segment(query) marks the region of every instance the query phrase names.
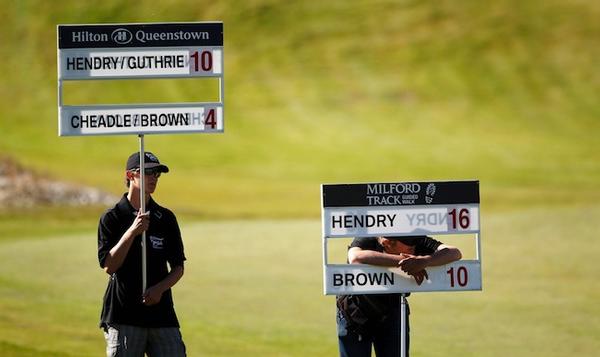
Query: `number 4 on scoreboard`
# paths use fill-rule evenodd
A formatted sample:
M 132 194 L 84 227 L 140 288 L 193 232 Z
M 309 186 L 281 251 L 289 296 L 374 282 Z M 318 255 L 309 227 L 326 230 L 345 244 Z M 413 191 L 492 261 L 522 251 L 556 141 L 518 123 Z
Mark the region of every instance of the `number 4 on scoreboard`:
M 215 109 L 213 108 L 209 109 L 207 109 L 205 116 L 204 122 L 205 128 L 209 125 L 210 129 L 215 129 L 217 125 L 217 122 L 215 116 Z

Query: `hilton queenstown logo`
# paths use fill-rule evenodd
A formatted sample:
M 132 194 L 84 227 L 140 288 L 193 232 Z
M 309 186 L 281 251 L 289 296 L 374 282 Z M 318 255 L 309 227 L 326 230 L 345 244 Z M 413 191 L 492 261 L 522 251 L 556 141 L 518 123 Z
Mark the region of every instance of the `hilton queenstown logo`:
M 109 42 L 109 38 L 113 42 L 119 45 L 124 45 L 128 44 L 132 41 L 134 37 L 131 31 L 127 29 L 123 28 L 119 28 L 111 32 L 110 37 L 109 37 L 108 33 L 100 33 L 88 31 L 76 31 L 72 32 L 72 42 L 77 43 L 102 43 Z
M 76 43 L 85 42 L 108 42 L 109 38 L 108 34 L 104 33 L 96 33 L 88 31 L 75 31 L 71 33 L 72 37 L 72 42 Z
M 109 34 L 107 33 L 87 31 L 88 30 L 74 31 L 71 34 L 71 39 L 73 43 L 106 43 L 111 41 L 119 45 L 126 45 L 130 43 L 135 39 L 138 43 L 146 44 L 147 43 L 167 41 L 203 41 L 210 40 L 210 33 L 205 31 L 185 31 L 181 30 L 169 31 L 151 31 L 139 30 L 134 33 L 125 28 L 117 28 Z
M 133 39 L 133 35 L 128 29 L 120 28 L 115 30 L 114 30 L 111 35 L 112 40 L 116 43 L 122 45 L 128 44 Z

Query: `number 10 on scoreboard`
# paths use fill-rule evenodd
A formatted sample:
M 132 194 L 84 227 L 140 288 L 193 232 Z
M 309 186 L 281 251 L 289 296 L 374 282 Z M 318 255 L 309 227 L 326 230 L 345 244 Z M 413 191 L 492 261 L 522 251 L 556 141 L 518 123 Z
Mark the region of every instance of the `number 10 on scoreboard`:
M 196 49 L 191 49 L 189 53 L 189 64 L 190 74 L 206 74 L 211 75 L 222 74 L 222 62 L 221 60 L 222 56 L 222 52 L 220 49 L 204 48 L 200 48 Z

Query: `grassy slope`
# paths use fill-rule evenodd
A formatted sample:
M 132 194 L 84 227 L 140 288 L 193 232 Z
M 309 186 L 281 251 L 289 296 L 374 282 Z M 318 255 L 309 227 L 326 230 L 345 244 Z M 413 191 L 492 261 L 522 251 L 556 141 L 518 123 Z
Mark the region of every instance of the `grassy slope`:
M 56 133 L 56 79 L 55 24 L 60 23 L 221 20 L 225 22 L 226 134 L 149 136 L 146 144 L 174 169 L 162 182 L 158 198 L 173 207 L 200 217 L 314 217 L 318 215 L 318 183 L 327 182 L 477 178 L 482 180 L 482 194 L 488 208 L 509 208 L 519 205 L 580 204 L 600 199 L 600 170 L 598 128 L 600 76 L 595 65 L 599 59 L 599 5 L 583 1 L 502 1 L 489 4 L 477 1 L 460 2 L 420 1 L 293 2 L 273 1 L 187 3 L 182 1 L 136 2 L 125 6 L 114 0 L 99 3 L 23 1 L 3 5 L 1 54 L 7 70 L 0 89 L 1 127 L 0 155 L 11 156 L 43 173 L 75 182 L 100 186 L 117 194 L 122 188 L 121 172 L 124 158 L 138 147 L 136 137 L 57 138 Z M 127 86 L 102 98 L 125 100 L 157 98 L 176 101 L 194 99 L 193 82 L 169 81 L 165 85 Z M 97 89 L 73 96 L 82 101 L 99 95 Z
M 593 262 L 600 252 L 594 243 L 599 207 L 560 208 L 565 205 L 585 205 L 600 198 L 598 74 L 599 5 L 586 1 L 462 1 L 367 1 L 289 2 L 278 1 L 160 2 L 140 1 L 124 6 L 121 1 L 78 2 L 23 1 L 3 1 L 0 52 L 5 70 L 0 88 L 0 155 L 9 155 L 47 175 L 120 192 L 123 158 L 138 146 L 134 137 L 56 138 L 56 62 L 54 26 L 58 23 L 221 20 L 225 21 L 226 97 L 226 134 L 209 136 L 195 135 L 148 137 L 147 144 L 175 171 L 163 180 L 158 200 L 178 210 L 184 223 L 203 217 L 314 217 L 319 214 L 318 183 L 350 181 L 481 178 L 483 206 L 484 292 L 416 295 L 412 299 L 413 355 L 539 356 L 592 355 L 599 351 L 598 288 L 591 279 L 600 273 Z M 322 296 L 318 221 L 236 221 L 183 225 L 189 261 L 185 279 L 175 292 L 190 355 L 334 355 L 333 298 Z M 2 356 L 93 356 L 104 348 L 99 329 L 95 328 L 105 277 L 95 266 L 93 228 L 101 207 L 79 211 L 52 209 L 0 214 L 0 349 Z M 162 98 L 176 100 L 195 98 L 188 84 L 170 82 L 161 87 L 124 88 L 113 95 L 117 98 Z M 532 210 L 514 210 L 527 205 L 546 206 Z
M 600 328 L 599 287 L 593 280 L 600 272 L 595 260 L 600 253 L 594 220 L 600 213 L 600 206 L 583 208 L 526 210 L 485 215 L 482 230 L 484 291 L 480 292 L 414 294 L 411 298 L 411 343 L 413 356 L 592 356 L 598 351 Z M 175 288 L 175 300 L 190 356 L 333 356 L 336 352 L 333 296 L 322 296 L 320 225 L 318 220 L 271 221 L 257 220 L 183 225 L 188 260 L 184 280 Z M 102 333 L 96 326 L 106 277 L 96 265 L 94 233 L 91 229 L 84 235 L 57 236 L 47 239 L 0 242 L 0 261 L 4 262 L 0 274 L 0 350 L 3 356 L 97 356 L 103 349 Z

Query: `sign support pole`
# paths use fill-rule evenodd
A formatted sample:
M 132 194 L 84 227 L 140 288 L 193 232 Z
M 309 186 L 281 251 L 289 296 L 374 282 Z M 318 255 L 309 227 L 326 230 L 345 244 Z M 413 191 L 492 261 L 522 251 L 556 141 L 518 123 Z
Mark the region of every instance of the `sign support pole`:
M 140 213 L 144 214 L 146 210 L 145 205 L 145 173 L 144 134 L 139 134 L 140 158 Z M 146 230 L 142 234 L 141 242 L 142 256 L 142 294 L 145 294 L 147 287 L 147 275 L 146 236 Z
M 407 294 L 403 292 L 400 296 L 400 305 L 401 323 L 400 330 L 401 328 L 400 335 L 400 357 L 407 357 L 408 346 L 406 345 L 407 341 L 407 298 L 406 300 Z

